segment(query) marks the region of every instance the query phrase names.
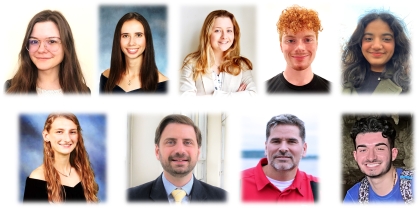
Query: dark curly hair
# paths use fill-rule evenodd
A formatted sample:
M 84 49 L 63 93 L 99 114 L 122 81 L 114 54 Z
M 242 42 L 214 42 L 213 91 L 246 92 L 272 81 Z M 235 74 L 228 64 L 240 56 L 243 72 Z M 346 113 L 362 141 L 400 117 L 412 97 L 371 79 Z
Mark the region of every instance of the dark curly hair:
M 381 79 L 391 79 L 396 84 L 402 88 L 403 92 L 407 92 L 409 90 L 410 80 L 410 41 L 406 34 L 407 34 L 406 28 L 404 22 L 388 12 L 374 10 L 369 12 L 360 19 L 356 28 L 346 45 L 344 46 L 344 50 L 341 59 L 342 61 L 343 73 L 342 77 L 344 86 L 351 85 L 357 89 L 363 84 L 367 73 L 370 68 L 370 64 L 362 54 L 361 47 L 365 29 L 369 23 L 375 20 L 380 19 L 387 23 L 394 34 L 395 46 L 394 54 L 387 63 L 385 68 L 381 75 Z
M 356 141 L 355 141 L 358 134 L 361 134 L 375 132 L 382 132 L 383 137 L 388 139 L 390 146 L 391 150 L 395 145 L 396 134 L 396 130 L 393 125 L 391 121 L 387 118 L 383 116 L 379 117 L 370 117 L 362 118 L 356 121 L 350 132 L 350 137 L 351 137 L 353 141 L 354 147 L 356 150 Z

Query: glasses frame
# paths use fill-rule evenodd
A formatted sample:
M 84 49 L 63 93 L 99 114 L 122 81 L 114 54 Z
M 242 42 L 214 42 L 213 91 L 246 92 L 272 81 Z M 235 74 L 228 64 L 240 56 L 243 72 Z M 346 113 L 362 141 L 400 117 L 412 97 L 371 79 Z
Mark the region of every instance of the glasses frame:
M 37 49 L 33 51 L 34 52 L 38 51 L 42 44 L 43 43 L 45 49 L 49 51 L 50 52 L 56 52 L 58 49 L 54 51 L 49 50 L 47 46 L 46 41 L 53 39 L 53 40 L 57 39 L 57 43 L 60 44 L 62 43 L 61 39 L 58 37 L 51 37 L 41 40 L 37 38 L 29 38 L 27 42 L 26 48 L 28 52 L 32 52 L 29 49 L 30 48 L 30 44 L 29 41 L 32 40 L 36 40 L 40 42 L 40 43 Z

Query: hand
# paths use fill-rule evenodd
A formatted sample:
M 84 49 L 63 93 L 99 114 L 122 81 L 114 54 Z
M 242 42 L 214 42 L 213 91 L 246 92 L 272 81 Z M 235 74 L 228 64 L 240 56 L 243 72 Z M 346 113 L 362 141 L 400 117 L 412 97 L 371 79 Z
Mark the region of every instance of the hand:
M 247 84 L 243 83 L 241 83 L 237 91 L 237 92 L 244 91 L 245 91 L 245 90 L 247 86 Z

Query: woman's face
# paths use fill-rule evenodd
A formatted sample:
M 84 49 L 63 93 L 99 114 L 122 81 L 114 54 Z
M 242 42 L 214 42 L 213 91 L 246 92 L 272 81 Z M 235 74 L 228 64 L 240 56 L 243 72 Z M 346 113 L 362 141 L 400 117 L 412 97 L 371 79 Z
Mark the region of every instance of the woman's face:
M 377 72 L 381 72 L 384 70 L 386 63 L 390 60 L 394 53 L 395 47 L 394 34 L 387 23 L 380 19 L 376 19 L 368 24 L 365 29 L 364 34 L 362 40 L 362 51 L 363 55 L 370 64 L 371 66 L 371 70 Z
M 59 66 L 62 61 L 64 57 L 64 53 L 61 42 L 60 35 L 59 31 L 55 23 L 48 21 L 46 22 L 39 22 L 35 24 L 29 38 L 27 47 L 30 57 L 32 61 L 40 71 L 59 70 Z
M 211 46 L 213 50 L 215 53 L 219 52 L 223 52 L 227 50 L 232 46 L 234 39 L 234 27 L 232 22 L 230 18 L 226 17 L 217 17 L 214 22 L 214 23 L 212 27 L 210 39 Z
M 77 145 L 79 134 L 77 129 L 77 125 L 72 121 L 63 117 L 57 117 L 53 122 L 49 131 L 43 130 L 43 137 L 45 142 L 50 142 L 52 148 L 56 156 L 57 155 L 68 155 L 74 150 Z
M 121 49 L 127 59 L 135 59 L 139 57 L 142 57 L 144 51 L 146 47 L 146 44 L 145 33 L 143 25 L 138 21 L 134 19 L 127 21 L 123 23 L 121 30 L 121 37 L 120 41 Z

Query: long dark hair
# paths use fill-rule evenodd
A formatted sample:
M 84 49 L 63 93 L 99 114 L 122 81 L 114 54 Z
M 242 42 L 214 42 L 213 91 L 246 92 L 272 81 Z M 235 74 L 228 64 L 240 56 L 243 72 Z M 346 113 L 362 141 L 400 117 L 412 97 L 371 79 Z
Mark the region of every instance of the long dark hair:
M 31 93 L 36 93 L 36 83 L 38 76 L 38 70 L 36 66 L 30 58 L 27 48 L 29 38 L 33 30 L 34 25 L 39 22 L 53 22 L 57 27 L 59 31 L 62 46 L 64 53 L 63 61 L 60 64 L 59 75 L 59 81 L 61 88 L 64 93 L 91 93 L 87 86 L 77 57 L 74 41 L 71 29 L 64 16 L 59 11 L 45 10 L 36 14 L 31 20 L 28 25 L 19 56 L 19 65 L 18 70 L 12 79 L 10 87 L 7 91 L 7 93 L 18 93 L 22 94 Z
M 387 23 L 393 32 L 395 41 L 395 48 L 394 53 L 390 60 L 386 64 L 385 70 L 381 73 L 381 78 L 390 79 L 396 84 L 401 87 L 404 92 L 408 91 L 410 83 L 410 42 L 406 34 L 404 22 L 388 12 L 371 11 L 365 15 L 360 19 L 356 28 L 345 47 L 342 55 L 343 75 L 343 82 L 344 86 L 349 84 L 356 88 L 360 87 L 364 81 L 368 70 L 370 70 L 370 65 L 363 55 L 361 49 L 363 36 L 365 29 L 369 23 L 377 19 L 380 19 Z
M 123 25 L 126 21 L 134 19 L 138 21 L 143 25 L 144 29 L 146 44 L 145 49 L 143 53 L 143 61 L 141 67 L 140 74 L 140 78 L 141 88 L 146 91 L 152 92 L 157 89 L 158 81 L 158 69 L 156 65 L 154 49 L 152 35 L 150 27 L 146 19 L 141 15 L 135 12 L 131 12 L 124 15 L 118 22 L 115 29 L 112 50 L 110 68 L 110 72 L 108 80 L 105 87 L 105 92 L 112 92 L 112 90 L 121 79 L 126 70 L 126 61 L 125 56 L 121 50 L 120 42 L 121 36 L 121 29 Z

